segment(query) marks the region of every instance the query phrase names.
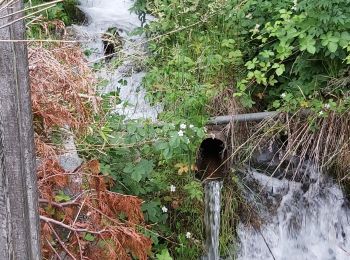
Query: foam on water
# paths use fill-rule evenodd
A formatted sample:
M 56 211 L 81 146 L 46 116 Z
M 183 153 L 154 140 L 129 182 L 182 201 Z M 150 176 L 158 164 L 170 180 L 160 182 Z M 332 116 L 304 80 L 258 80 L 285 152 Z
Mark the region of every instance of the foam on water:
M 238 236 L 241 242 L 240 250 L 238 260 L 266 260 L 270 259 L 283 260 L 343 260 L 350 259 L 350 211 L 345 202 L 344 195 L 338 186 L 316 172 L 312 174 L 317 177 L 307 190 L 303 190 L 300 183 L 293 182 L 286 180 L 279 180 L 256 172 L 250 171 L 248 175 L 268 191 L 268 195 L 263 198 L 260 197 L 260 204 L 265 205 L 270 204 L 268 208 L 261 207 L 265 222 L 262 226 L 260 231 L 254 229 L 240 224 L 238 228 Z
M 125 115 L 127 119 L 148 118 L 156 122 L 157 115 L 161 108 L 160 106 L 152 107 L 145 99 L 145 91 L 141 85 L 145 73 L 137 68 L 137 61 L 143 61 L 146 57 L 146 53 L 144 44 L 146 39 L 142 36 L 132 36 L 130 33 L 135 29 L 140 27 L 141 23 L 136 14 L 131 12 L 130 9 L 134 2 L 130 0 L 80 0 L 79 8 L 84 12 L 88 19 L 88 24 L 81 26 L 74 26 L 79 38 L 87 41 L 84 47 L 93 51 L 89 58 L 90 63 L 103 59 L 104 53 L 104 48 L 102 40 L 103 34 L 110 28 L 117 28 L 119 34 L 123 41 L 123 48 L 120 54 L 123 56 L 123 63 L 115 69 L 111 69 L 107 66 L 103 66 L 100 71 L 98 77 L 108 80 L 108 84 L 101 92 L 106 93 L 114 91 L 119 91 L 119 96 L 123 103 L 114 108 L 117 113 Z M 152 17 L 147 18 L 152 20 Z
M 204 184 L 205 202 L 205 213 L 204 220 L 206 232 L 206 254 L 203 258 L 203 260 L 220 260 L 219 247 L 219 243 L 220 221 L 221 199 L 221 190 L 223 185 L 222 181 L 209 181 Z

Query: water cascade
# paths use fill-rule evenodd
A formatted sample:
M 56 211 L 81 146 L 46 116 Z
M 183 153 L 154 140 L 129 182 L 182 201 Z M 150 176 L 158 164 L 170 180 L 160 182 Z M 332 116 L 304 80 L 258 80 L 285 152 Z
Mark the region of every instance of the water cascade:
M 73 26 L 80 40 L 88 42 L 83 46 L 91 52 L 88 59 L 91 63 L 104 62 L 106 54 L 107 56 L 106 61 L 110 60 L 111 53 L 106 53 L 106 44 L 104 44 L 105 36 L 110 36 L 112 31 L 116 39 L 120 44 L 119 49 L 114 48 L 116 57 L 122 61 L 115 67 L 107 65 L 101 66 L 97 77 L 107 80 L 107 85 L 100 90 L 103 93 L 118 92 L 122 103 L 115 105 L 115 112 L 126 116 L 126 119 L 133 119 L 148 118 L 155 122 L 161 106 L 152 107 L 145 99 L 145 91 L 141 85 L 142 80 L 145 74 L 142 70 L 142 64 L 145 59 L 147 54 L 145 48 L 146 39 L 142 36 L 131 34 L 135 29 L 141 26 L 141 22 L 138 18 L 138 15 L 129 11 L 133 4 L 133 0 L 80 0 L 79 8 L 84 12 L 88 19 L 88 24 L 81 26 Z M 153 17 L 147 16 L 148 20 Z
M 259 230 L 254 229 L 247 225 L 239 224 L 237 231 L 240 244 L 238 259 L 243 260 L 266 260 L 270 259 L 283 260 L 341 260 L 350 259 L 350 240 L 349 207 L 345 202 L 344 195 L 338 186 L 327 178 L 322 176 L 315 171 L 311 171 L 308 185 L 290 180 L 273 178 L 255 171 L 248 171 L 242 179 L 248 185 L 246 196 L 248 203 L 256 203 L 260 214 L 264 221 Z M 133 2 L 129 0 L 80 0 L 80 8 L 88 18 L 88 25 L 74 26 L 80 40 L 88 40 L 84 47 L 92 51 L 89 57 L 90 62 L 104 61 L 106 46 L 103 41 L 103 35 L 112 28 L 120 39 L 121 45 L 116 55 L 121 55 L 123 61 L 116 68 L 110 69 L 105 65 L 100 68 L 99 77 L 107 79 L 108 83 L 100 92 L 106 93 L 117 91 L 122 102 L 115 107 L 115 111 L 126 116 L 127 119 L 151 118 L 154 122 L 161 107 L 152 107 L 145 99 L 145 92 L 140 85 L 144 75 L 142 64 L 146 54 L 144 43 L 146 42 L 144 37 L 129 34 L 135 29 L 141 25 L 137 15 L 130 12 Z M 220 260 L 219 251 L 220 207 L 222 181 L 212 181 L 205 182 L 205 202 L 206 254 L 205 259 L 212 260 Z M 261 188 L 254 193 L 250 183 Z M 222 153 L 218 159 L 223 160 L 223 148 L 217 150 Z M 209 158 L 214 158 L 211 153 L 204 153 Z M 207 169 L 211 164 L 203 164 L 203 169 Z M 213 141 L 208 147 L 217 144 Z
M 250 188 L 246 195 L 248 202 L 257 205 L 259 216 L 263 218 L 263 223 L 259 230 L 240 224 L 238 228 L 238 236 L 241 243 L 238 260 L 267 260 L 271 259 L 282 260 L 343 260 L 350 259 L 350 210 L 343 193 L 339 187 L 326 176 L 320 174 L 312 168 L 308 174 L 308 183 L 276 178 L 254 171 L 247 171 L 243 180 Z
M 219 241 L 220 221 L 221 197 L 222 181 L 208 181 L 204 184 L 205 200 L 205 211 L 204 220 L 206 235 L 206 255 L 202 260 L 216 260 L 220 259 L 219 250 Z

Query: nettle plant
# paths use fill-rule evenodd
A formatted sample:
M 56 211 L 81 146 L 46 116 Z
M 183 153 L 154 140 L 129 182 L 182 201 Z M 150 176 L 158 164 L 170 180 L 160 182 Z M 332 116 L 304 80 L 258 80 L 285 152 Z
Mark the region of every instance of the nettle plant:
M 343 111 L 349 102 L 343 98 L 347 96 L 348 89 L 333 84 L 335 79 L 345 77 L 348 72 L 348 64 L 350 64 L 350 2 L 346 0 L 329 1 L 323 0 L 312 0 L 298 1 L 248 1 L 245 7 L 246 17 L 251 20 L 250 25 L 251 45 L 255 47 L 253 54 L 248 54 L 250 58 L 245 64 L 247 73 L 238 83 L 236 96 L 239 96 L 245 105 L 251 107 L 258 100 L 264 100 L 270 108 L 290 111 L 302 108 L 309 108 L 318 111 L 322 114 L 322 109 L 330 110 Z
M 137 196 L 144 200 L 142 207 L 147 223 L 151 224 L 147 230 L 140 230 L 153 239 L 153 251 L 157 254 L 166 254 L 163 249 L 172 247 L 172 255 L 185 257 L 189 259 L 186 254 L 199 254 L 201 246 L 202 232 L 202 185 L 194 176 L 195 167 L 194 167 L 196 152 L 199 144 L 206 134 L 204 128 L 182 121 L 171 123 L 155 124 L 149 121 L 135 120 L 126 121 L 124 117 L 113 113 L 107 113 L 99 124 L 91 128 L 91 132 L 82 143 L 83 150 L 88 151 L 86 157 L 99 158 L 102 174 L 113 180 L 110 189 L 119 193 Z M 105 103 L 109 102 L 111 95 L 105 98 Z M 111 105 L 106 104 L 106 108 Z

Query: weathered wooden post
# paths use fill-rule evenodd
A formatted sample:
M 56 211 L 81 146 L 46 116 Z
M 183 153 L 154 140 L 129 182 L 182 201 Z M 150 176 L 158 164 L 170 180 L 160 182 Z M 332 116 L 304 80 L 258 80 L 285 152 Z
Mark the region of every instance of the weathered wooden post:
M 24 40 L 25 29 L 22 12 L 15 13 L 23 8 L 23 1 L 0 0 L 0 259 L 40 259 L 39 224 L 37 198 L 37 189 L 35 167 L 34 138 L 29 84 L 28 79 L 28 62 L 26 45 L 23 41 L 14 43 L 8 40 Z

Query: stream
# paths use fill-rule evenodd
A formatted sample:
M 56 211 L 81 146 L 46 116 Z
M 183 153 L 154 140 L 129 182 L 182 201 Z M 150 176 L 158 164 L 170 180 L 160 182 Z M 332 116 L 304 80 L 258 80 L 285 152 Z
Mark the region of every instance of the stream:
M 229 259 L 250 260 L 267 260 L 271 259 L 282 260 L 343 260 L 350 259 L 350 241 L 349 206 L 345 202 L 344 195 L 339 187 L 329 179 L 320 175 L 315 171 L 311 171 L 312 183 L 305 189 L 303 183 L 274 178 L 249 169 L 242 180 L 247 185 L 245 196 L 248 202 L 256 204 L 263 221 L 259 231 L 240 223 L 237 229 L 238 238 L 240 243 L 238 252 L 233 252 Z M 145 74 L 142 68 L 142 62 L 147 54 L 145 50 L 145 38 L 141 36 L 130 35 L 132 31 L 141 25 L 137 15 L 130 12 L 133 1 L 129 0 L 80 0 L 80 8 L 88 18 L 88 25 L 73 26 L 80 39 L 86 41 L 84 48 L 89 49 L 91 53 L 88 58 L 91 63 L 104 61 L 105 49 L 103 42 L 103 34 L 111 28 L 115 28 L 123 44 L 118 54 L 122 58 L 122 62 L 112 69 L 106 65 L 102 65 L 97 76 L 107 80 L 107 84 L 99 90 L 103 93 L 118 92 L 121 102 L 114 107 L 115 112 L 124 115 L 128 119 L 149 119 L 155 122 L 161 106 L 152 107 L 145 98 L 145 91 L 142 87 L 141 83 Z M 220 208 L 222 181 L 212 181 L 205 185 L 205 205 L 206 243 L 206 255 L 203 259 L 214 260 L 220 259 L 219 252 Z M 263 189 L 255 190 L 250 186 L 251 182 Z
M 91 52 L 88 59 L 91 63 L 101 62 L 102 66 L 99 68 L 98 77 L 106 81 L 106 84 L 99 91 L 102 93 L 108 93 L 117 92 L 121 102 L 114 107 L 115 112 L 124 116 L 128 119 L 149 119 L 155 122 L 161 106 L 152 107 L 145 99 L 145 91 L 142 87 L 141 83 L 145 73 L 142 69 L 142 62 L 146 59 L 145 37 L 131 34 L 135 29 L 141 26 L 141 22 L 135 13 L 131 13 L 130 9 L 134 2 L 130 0 L 80 0 L 79 8 L 83 11 L 86 16 L 88 21 L 87 25 L 79 26 L 75 25 L 74 28 L 80 40 L 88 42 L 83 47 Z M 103 38 L 105 34 L 110 29 L 115 29 L 121 42 L 121 49 L 116 51 L 121 63 L 116 66 L 112 64 L 104 63 L 105 49 L 103 42 Z M 153 18 L 147 15 L 147 19 L 153 19 Z
M 343 260 L 350 259 L 350 208 L 339 186 L 326 176 L 310 168 L 308 185 L 303 185 L 304 183 L 274 178 L 255 171 L 248 171 L 243 181 L 250 183 L 255 182 L 259 187 L 263 187 L 263 191 L 253 191 L 252 187 L 246 194 L 248 202 L 256 204 L 260 214 L 264 220 L 260 230 L 245 226 L 241 223 L 237 230 L 239 239 L 241 243 L 238 259 L 243 260 L 265 259 L 288 260 L 314 260 Z

